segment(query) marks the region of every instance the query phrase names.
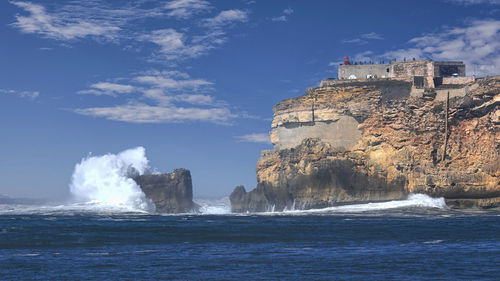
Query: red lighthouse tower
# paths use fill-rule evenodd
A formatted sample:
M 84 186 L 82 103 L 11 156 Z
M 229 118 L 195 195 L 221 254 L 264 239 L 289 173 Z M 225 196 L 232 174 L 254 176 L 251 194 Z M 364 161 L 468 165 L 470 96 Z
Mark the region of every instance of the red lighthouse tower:
M 351 61 L 350 63 L 348 56 L 345 56 L 344 59 L 344 63 L 342 64 L 347 65 L 351 65 Z

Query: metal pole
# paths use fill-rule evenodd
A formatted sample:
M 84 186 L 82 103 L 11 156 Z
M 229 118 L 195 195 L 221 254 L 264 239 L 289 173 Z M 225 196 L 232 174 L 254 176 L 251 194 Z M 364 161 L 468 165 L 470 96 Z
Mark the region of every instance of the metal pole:
M 446 157 L 446 153 L 448 141 L 448 127 L 449 109 L 449 96 L 450 94 L 448 90 L 447 95 L 446 103 L 445 120 L 445 139 L 443 153 L 441 162 L 442 160 L 443 162 Z

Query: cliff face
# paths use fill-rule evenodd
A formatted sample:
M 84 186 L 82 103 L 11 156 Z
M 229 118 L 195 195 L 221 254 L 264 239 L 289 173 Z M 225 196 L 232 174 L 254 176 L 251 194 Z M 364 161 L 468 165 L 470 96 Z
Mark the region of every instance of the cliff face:
M 411 90 L 411 84 L 403 81 L 381 80 L 361 82 L 340 81 L 336 83 L 323 82 L 321 87 L 309 89 L 304 96 L 285 100 L 275 106 L 271 137 L 275 150 L 264 152 L 257 165 L 258 187 L 249 193 L 242 187 L 238 187 L 231 196 L 232 208 L 234 212 L 280 210 L 287 208 L 305 209 L 330 206 L 338 204 L 399 199 L 405 198 L 408 193 L 423 193 L 436 197 L 444 196 L 449 205 L 459 207 L 500 207 L 500 77 L 480 79 L 468 85 L 446 89 Z M 446 124 L 446 95 L 450 91 L 448 126 L 448 139 L 445 154 Z
M 162 213 L 181 213 L 194 211 L 196 208 L 196 204 L 192 201 L 193 197 L 192 188 L 192 181 L 190 171 L 185 169 L 176 169 L 171 173 L 146 175 L 142 175 L 135 178 L 134 179 L 141 188 L 147 197 L 152 200 L 156 207 L 156 211 Z

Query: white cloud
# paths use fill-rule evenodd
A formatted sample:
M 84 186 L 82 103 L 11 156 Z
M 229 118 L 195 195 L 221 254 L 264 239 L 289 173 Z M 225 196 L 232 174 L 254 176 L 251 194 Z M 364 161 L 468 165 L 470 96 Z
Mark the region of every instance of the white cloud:
M 272 21 L 283 22 L 287 21 L 288 20 L 286 16 L 284 15 L 280 16 L 271 18 Z
M 131 99 L 132 103 L 107 107 L 76 108 L 75 112 L 79 114 L 104 118 L 112 120 L 135 123 L 174 123 L 186 121 L 204 121 L 219 124 L 231 124 L 230 120 L 239 116 L 233 114 L 225 102 L 216 100 L 213 96 L 198 92 L 211 91 L 213 83 L 204 79 L 193 79 L 186 73 L 175 71 L 156 71 L 152 70 L 128 79 L 119 80 L 128 80 L 126 84 L 121 84 L 102 82 L 92 84 L 90 89 L 84 90 L 78 93 L 91 93 L 96 95 L 135 92 L 141 96 L 137 99 Z M 145 100 L 153 103 L 153 105 L 141 102 Z M 186 108 L 186 104 L 192 105 Z
M 109 39 L 113 39 L 120 28 L 109 22 L 95 19 L 72 18 L 62 13 L 58 14 L 49 14 L 42 5 L 26 2 L 10 2 L 29 13 L 27 16 L 16 15 L 16 21 L 12 25 L 18 28 L 25 33 L 34 33 L 39 34 L 48 38 L 59 40 L 71 40 L 90 36 L 101 37 Z
M 17 95 L 18 97 L 25 98 L 32 100 L 34 100 L 41 94 L 37 91 L 20 91 L 14 90 L 8 89 L 10 90 L 4 89 L 0 89 L 0 94 L 6 94 Z
M 213 9 L 207 0 L 173 0 L 166 3 L 148 2 L 148 8 L 144 8 L 144 1 L 139 1 L 112 5 L 100 0 L 91 1 L 71 1 L 61 4 L 48 3 L 43 5 L 27 2 L 15 1 L 11 3 L 28 13 L 15 15 L 15 21 L 10 25 L 25 33 L 36 34 L 46 38 L 62 41 L 66 44 L 76 40 L 89 38 L 98 41 L 108 41 L 116 43 L 123 41 L 129 41 L 128 49 L 133 49 L 132 45 L 143 42 L 151 42 L 160 48 L 153 52 L 149 61 L 154 62 L 162 62 L 172 65 L 183 59 L 194 58 L 204 55 L 210 50 L 217 47 L 227 41 L 226 34 L 224 28 L 238 22 L 248 22 L 248 12 L 237 9 L 222 11 L 214 17 L 200 20 L 197 25 L 204 27 L 200 34 L 193 34 L 192 29 L 185 29 L 181 32 L 172 28 L 166 28 L 149 31 L 136 31 L 130 23 L 135 20 L 144 20 L 148 18 L 172 17 L 185 20 L 195 14 Z
M 140 36 L 140 40 L 145 41 L 149 41 L 159 46 L 160 48 L 159 52 L 154 57 L 155 61 L 161 60 L 172 61 L 180 60 L 190 58 L 195 58 L 204 55 L 210 50 L 223 43 L 226 42 L 225 33 L 219 29 L 209 31 L 203 35 L 192 36 L 191 38 L 184 34 L 170 28 L 168 29 L 155 30 L 149 34 Z
M 220 28 L 227 25 L 230 25 L 237 22 L 247 22 L 248 20 L 248 12 L 236 9 L 235 9 L 231 10 L 228 10 L 222 11 L 216 16 L 212 18 L 206 19 L 204 21 L 204 25 L 208 27 L 216 28 Z
M 473 74 L 474 66 L 476 66 L 476 74 L 480 76 L 489 75 L 498 75 L 500 72 L 500 20 L 475 20 L 477 21 L 468 22 L 465 27 L 458 27 L 445 29 L 439 33 L 426 34 L 409 40 L 409 47 L 390 51 L 380 56 L 386 58 L 396 58 L 400 60 L 404 58 L 430 58 L 434 60 L 453 60 L 464 61 L 467 66 L 468 75 Z
M 271 144 L 270 138 L 269 134 L 265 133 L 252 133 L 254 134 L 250 134 L 234 137 L 240 142 L 245 142 L 262 143 Z
M 160 53 L 165 59 L 170 60 L 187 57 L 196 57 L 201 55 L 206 50 L 199 45 L 192 45 L 190 46 L 185 44 L 186 36 L 182 33 L 180 33 L 173 29 L 166 29 L 156 30 L 151 33 L 147 35 L 143 35 L 139 38 L 145 41 L 149 41 L 159 46 L 160 48 Z
M 173 71 L 165 71 L 161 72 L 157 71 L 153 71 L 140 76 L 135 77 L 134 80 L 143 84 L 147 84 L 159 88 L 173 90 L 178 91 L 187 89 L 195 91 L 205 88 L 209 86 L 213 85 L 213 83 L 204 79 L 192 79 L 185 73 Z
M 346 44 L 364 44 L 368 43 L 366 41 L 361 39 L 362 38 L 356 38 L 352 39 L 343 39 L 342 38 L 341 43 Z
M 293 9 L 289 7 L 290 8 L 285 9 L 283 12 L 284 14 L 289 15 L 293 14 L 294 12 L 294 10 Z
M 379 34 L 375 32 L 369 32 L 371 33 L 366 33 L 359 35 L 361 36 L 357 38 L 347 39 L 343 39 L 342 38 L 341 43 L 346 44 L 354 44 L 361 45 L 366 44 L 369 42 L 366 40 L 383 40 L 383 37 Z
M 383 38 L 380 34 L 373 32 L 369 32 L 371 33 L 366 33 L 361 35 L 361 38 L 376 40 L 383 40 Z
M 90 1 L 68 1 L 64 4 L 56 4 L 48 2 L 43 5 L 30 2 L 16 1 L 10 3 L 24 10 L 28 15 L 16 15 L 16 21 L 11 25 L 26 33 L 38 34 L 48 38 L 63 41 L 69 41 L 89 37 L 99 40 L 103 39 L 115 42 L 120 39 L 131 40 L 137 40 L 139 36 L 130 26 L 130 21 L 152 18 L 172 17 L 184 19 L 201 12 L 210 10 L 212 6 L 205 0 L 174 0 L 164 3 L 149 1 L 148 8 L 144 8 L 144 1 L 125 2 L 109 4 L 109 2 L 98 0 Z
M 212 105 L 216 102 L 212 96 L 199 94 L 180 94 L 182 95 L 177 95 L 173 97 L 174 100 L 191 104 L 196 105 Z
M 116 43 L 125 40 L 133 44 L 147 42 L 154 44 L 157 48 L 152 54 L 149 61 L 166 63 L 171 66 L 176 65 L 180 60 L 199 57 L 227 41 L 225 29 L 237 23 L 248 21 L 248 12 L 236 9 L 222 11 L 213 17 L 201 20 L 192 28 L 179 29 L 167 28 L 149 31 L 136 31 L 131 25 L 131 21 L 152 18 L 172 17 L 178 19 L 185 19 L 213 8 L 207 0 L 172 0 L 167 2 L 141 1 L 109 4 L 100 0 L 91 1 L 69 1 L 64 4 L 56 4 L 49 2 L 42 5 L 29 2 L 16 1 L 11 3 L 23 10 L 23 15 L 17 15 L 12 26 L 25 33 L 36 34 L 46 38 L 62 41 L 65 45 L 79 39 L 90 39 L 98 41 L 109 41 Z M 188 74 L 177 71 L 147 71 L 126 79 L 112 80 L 121 82 L 99 82 L 91 84 L 89 88 L 77 92 L 81 94 L 108 95 L 119 98 L 125 94 L 129 103 L 102 107 L 78 108 L 75 113 L 134 123 L 162 123 L 192 121 L 205 121 L 220 124 L 230 124 L 230 120 L 239 116 L 232 113 L 227 104 L 206 93 L 213 90 L 213 83 L 204 79 L 190 78 Z M 28 92 L 22 92 L 19 96 L 28 97 Z M 36 98 L 38 92 L 33 92 L 32 97 Z M 192 30 L 201 31 L 194 35 Z
M 388 51 L 382 54 L 374 54 L 370 51 L 356 54 L 351 60 L 358 61 L 375 61 L 396 59 L 400 61 L 405 59 L 410 60 L 414 58 L 419 59 L 431 59 L 437 61 L 463 61 L 466 65 L 467 75 L 477 74 L 477 76 L 500 75 L 500 20 L 486 19 L 488 20 L 475 20 L 465 22 L 463 26 L 459 27 L 444 27 L 440 32 L 424 34 L 418 37 L 413 38 L 408 41 L 407 47 Z M 338 66 L 342 61 L 338 61 L 330 62 L 329 66 Z
M 91 89 L 83 90 L 77 92 L 80 94 L 84 94 L 103 95 L 116 96 L 116 94 L 128 94 L 133 92 L 137 90 L 134 86 L 114 83 L 102 82 L 98 82 L 100 83 L 95 83 L 91 85 Z
M 134 91 L 135 90 L 133 86 L 129 85 L 118 84 L 114 83 L 100 82 L 101 83 L 96 83 L 91 85 L 91 87 L 102 91 L 117 93 L 130 93 Z
M 291 16 L 294 12 L 294 10 L 290 7 L 284 10 L 283 11 L 283 15 L 274 17 L 271 18 L 272 21 L 279 22 L 284 22 L 288 21 L 290 14 Z
M 226 108 L 198 108 L 192 107 L 190 108 L 170 106 L 153 106 L 145 104 L 131 104 L 129 105 L 121 105 L 110 107 L 100 107 L 80 109 L 75 110 L 76 113 L 89 116 L 100 117 L 110 120 L 134 123 L 178 123 L 188 121 L 201 121 L 227 125 L 230 124 L 230 119 L 237 117 Z
M 449 0 L 447 1 L 455 4 L 469 6 L 467 5 L 484 4 L 496 5 L 500 4 L 500 0 Z
M 211 7 L 208 1 L 202 0 L 174 0 L 165 4 L 165 8 L 169 11 L 167 14 L 173 17 L 184 19 L 190 18 L 194 14 L 210 10 Z

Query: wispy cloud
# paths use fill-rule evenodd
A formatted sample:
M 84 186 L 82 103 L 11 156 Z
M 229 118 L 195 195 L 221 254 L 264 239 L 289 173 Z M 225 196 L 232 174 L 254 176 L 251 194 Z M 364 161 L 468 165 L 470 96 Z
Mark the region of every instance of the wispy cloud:
M 284 14 L 289 15 L 293 14 L 294 12 L 294 10 L 293 9 L 289 7 L 290 8 L 285 9 L 283 12 Z
M 169 106 L 153 106 L 145 104 L 129 104 L 127 105 L 121 105 L 110 107 L 99 107 L 80 109 L 75 110 L 76 113 L 89 116 L 100 117 L 110 120 L 134 123 L 178 123 L 188 121 L 202 121 L 225 125 L 230 124 L 230 119 L 237 117 L 226 108 L 192 108 Z
M 176 61 L 189 58 L 195 58 L 205 54 L 209 51 L 225 41 L 224 32 L 210 32 L 204 35 L 194 36 L 190 38 L 185 34 L 170 28 L 168 29 L 155 30 L 149 34 L 140 36 L 140 40 L 152 42 L 160 48 L 158 52 L 153 56 L 153 60 L 158 61 L 164 60 L 169 61 Z
M 34 100 L 41 94 L 37 91 L 21 91 L 9 89 L 0 89 L 0 94 L 16 95 L 17 96 L 22 98 L 26 98 L 32 100 Z
M 248 21 L 248 12 L 236 9 L 221 11 L 212 17 L 198 20 L 193 28 L 161 28 L 154 30 L 136 30 L 133 21 L 151 18 L 171 17 L 177 19 L 187 19 L 198 13 L 207 12 L 214 9 L 207 0 L 173 0 L 166 3 L 149 2 L 146 6 L 144 1 L 110 5 L 106 1 L 95 0 L 82 2 L 72 1 L 65 4 L 38 4 L 30 2 L 15 1 L 11 3 L 25 12 L 15 16 L 15 20 L 11 25 L 24 33 L 36 34 L 45 38 L 61 41 L 65 45 L 78 40 L 91 39 L 100 42 L 104 41 L 118 43 L 126 41 L 130 49 L 138 43 L 150 42 L 159 48 L 154 49 L 149 57 L 150 62 L 158 63 L 158 62 L 173 66 L 185 59 L 194 58 L 207 54 L 209 50 L 216 48 L 227 41 L 226 29 L 235 24 Z
M 358 38 L 344 39 L 341 40 L 341 43 L 346 44 L 355 44 L 360 45 L 367 44 L 368 42 L 368 40 L 383 40 L 384 38 L 379 34 L 375 32 L 372 32 L 368 33 L 360 34 Z
M 182 95 L 177 95 L 173 97 L 173 100 L 181 102 L 183 102 L 194 105 L 213 105 L 217 103 L 214 98 L 213 96 L 200 94 L 180 94 Z
M 248 21 L 248 12 L 242 10 L 234 9 L 232 10 L 228 10 L 222 11 L 217 15 L 215 17 L 206 19 L 203 21 L 205 26 L 213 28 L 219 28 L 223 27 L 227 25 L 231 25 L 238 22 L 243 22 L 243 23 Z
M 293 14 L 294 12 L 294 10 L 290 7 L 283 10 L 283 14 L 279 16 L 273 17 L 271 19 L 272 21 L 279 22 L 285 22 L 289 20 L 289 16 Z
M 126 85 L 114 83 L 100 82 L 101 83 L 96 83 L 91 85 L 92 88 L 99 90 L 105 93 L 130 93 L 134 91 L 134 87 L 130 85 Z
M 409 40 L 408 47 L 387 52 L 380 57 L 389 58 L 396 58 L 400 60 L 404 58 L 430 58 L 436 60 L 457 60 L 464 61 L 468 67 L 467 70 L 470 75 L 473 71 L 473 66 L 476 66 L 476 74 L 481 76 L 486 75 L 497 75 L 500 71 L 500 20 L 477 20 L 466 23 L 465 27 L 444 28 L 442 32 L 426 34 Z
M 450 2 L 455 4 L 467 6 L 471 5 L 482 4 L 498 5 L 500 4 L 500 0 L 447 0 L 447 2 Z
M 361 38 L 375 40 L 383 40 L 383 38 L 380 34 L 373 32 L 369 32 L 371 33 L 366 33 L 361 35 Z
M 150 85 L 157 88 L 179 91 L 189 89 L 187 90 L 197 91 L 200 89 L 213 85 L 213 83 L 204 79 L 193 79 L 187 74 L 182 72 L 176 71 L 150 71 L 142 75 L 135 77 L 134 80 L 143 84 Z
M 341 43 L 346 44 L 367 44 L 367 42 L 366 41 L 361 39 L 362 38 L 356 38 L 352 39 L 343 39 L 342 38 Z
M 185 19 L 192 17 L 195 14 L 208 11 L 211 9 L 210 3 L 204 0 L 174 0 L 165 4 L 165 8 L 168 12 L 167 15 L 178 18 Z
M 476 74 L 478 76 L 497 75 L 500 71 L 500 20 L 487 19 L 489 20 L 480 20 L 466 21 L 462 27 L 443 27 L 440 32 L 423 34 L 420 36 L 410 39 L 407 43 L 407 47 L 391 50 L 381 54 L 375 54 L 371 51 L 367 51 L 354 55 L 351 59 L 357 61 L 386 60 L 394 59 L 401 60 L 414 58 L 421 59 L 446 60 L 462 61 L 466 64 L 468 75 Z M 330 62 L 330 66 L 338 66 L 339 61 Z
M 271 144 L 270 137 L 268 133 L 252 133 L 254 134 L 249 134 L 240 136 L 236 136 L 235 139 L 240 142 L 247 142 L 260 143 Z
M 72 17 L 63 11 L 52 13 L 47 12 L 44 6 L 28 2 L 10 2 L 26 11 L 28 16 L 16 15 L 16 21 L 12 25 L 25 33 L 32 33 L 39 34 L 45 37 L 58 40 L 72 40 L 89 36 L 105 38 L 110 40 L 116 38 L 116 32 L 120 30 L 117 22 L 95 18 L 76 17 Z
M 61 4 L 48 3 L 43 5 L 29 2 L 13 1 L 12 4 L 22 9 L 22 13 L 15 16 L 15 21 L 10 25 L 23 32 L 37 35 L 70 44 L 74 41 L 88 39 L 104 42 L 121 43 L 126 40 L 129 45 L 147 42 L 142 48 L 148 48 L 151 43 L 154 48 L 149 56 L 149 62 L 163 63 L 172 70 L 165 71 L 146 71 L 127 78 L 115 79 L 93 83 L 86 89 L 80 90 L 79 94 L 105 95 L 114 97 L 118 100 L 126 98 L 127 103 L 103 107 L 80 108 L 73 111 L 79 114 L 133 123 L 164 123 L 190 121 L 203 121 L 221 124 L 230 124 L 231 120 L 240 116 L 232 113 L 227 103 L 219 100 L 207 93 L 213 92 L 213 82 L 203 79 L 193 79 L 186 73 L 173 70 L 181 61 L 205 55 L 210 50 L 218 47 L 227 41 L 227 29 L 238 23 L 246 23 L 249 19 L 249 12 L 237 9 L 224 10 L 214 14 L 210 17 L 191 22 L 185 28 L 177 27 L 176 29 L 169 27 L 152 30 L 138 30 L 132 25 L 132 21 L 164 17 L 183 20 L 214 9 L 207 0 L 172 0 L 165 3 L 150 1 L 138 1 L 124 4 L 110 3 L 99 0 L 91 1 L 72 1 Z
M 112 120 L 134 123 L 174 123 L 186 121 L 204 121 L 219 124 L 230 124 L 232 119 L 239 117 L 232 113 L 227 103 L 218 100 L 214 97 L 205 93 L 213 91 L 212 87 L 213 83 L 204 79 L 193 79 L 186 73 L 175 71 L 161 71 L 151 70 L 127 79 L 119 80 L 127 80 L 127 84 L 121 84 L 102 82 L 92 84 L 88 90 L 79 91 L 82 93 L 99 95 L 108 94 L 118 96 L 114 93 L 135 94 L 128 97 L 131 103 L 105 107 L 77 108 L 75 112 L 79 114 L 104 118 Z
M 279 22 L 285 22 L 289 19 L 284 15 L 280 15 L 282 16 L 279 16 L 271 18 L 272 21 Z
M 201 21 L 201 26 L 206 29 L 203 33 L 195 35 L 187 34 L 171 28 L 155 30 L 148 34 L 140 35 L 139 40 L 152 42 L 159 47 L 159 51 L 153 54 L 151 61 L 159 62 L 163 61 L 167 63 L 175 63 L 182 60 L 192 58 L 196 58 L 206 54 L 211 50 L 221 45 L 227 41 L 225 28 L 232 26 L 237 22 L 248 22 L 248 12 L 240 10 L 227 10 L 221 12 L 214 17 L 205 19 Z

